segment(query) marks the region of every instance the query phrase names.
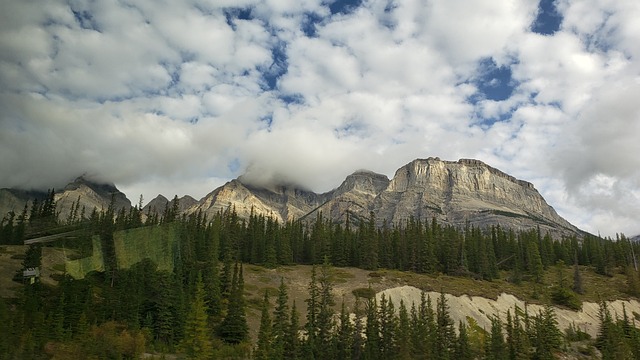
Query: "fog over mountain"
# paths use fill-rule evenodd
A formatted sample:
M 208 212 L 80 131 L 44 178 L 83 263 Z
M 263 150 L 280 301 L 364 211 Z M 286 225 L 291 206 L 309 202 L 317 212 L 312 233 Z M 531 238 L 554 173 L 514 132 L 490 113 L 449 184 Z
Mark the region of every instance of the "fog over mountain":
M 389 2 L 385 1 L 256 0 L 228 1 L 193 0 L 161 4 L 151 1 L 121 2 L 98 1 L 86 2 L 7 0 L 0 7 L 0 188 L 45 189 L 54 185 L 59 190 L 81 174 L 97 181 L 113 183 L 136 204 L 141 193 L 146 204 L 160 194 L 168 197 L 190 195 L 198 199 L 239 175 L 249 182 L 264 185 L 287 183 L 319 193 L 329 191 L 357 169 L 367 169 L 391 178 L 399 164 L 434 155 L 449 160 L 472 157 L 534 185 L 559 214 L 583 230 L 608 236 L 640 233 L 640 55 L 639 6 L 637 0 L 603 1 L 481 1 L 443 0 Z

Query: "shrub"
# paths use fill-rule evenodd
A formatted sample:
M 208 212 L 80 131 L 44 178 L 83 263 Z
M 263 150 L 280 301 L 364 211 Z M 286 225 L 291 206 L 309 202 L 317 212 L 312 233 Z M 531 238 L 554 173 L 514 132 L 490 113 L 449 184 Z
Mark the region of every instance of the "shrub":
M 562 287 L 556 286 L 552 291 L 551 295 L 551 299 L 554 304 L 567 307 L 568 308 L 579 312 L 582 308 L 582 303 L 576 294 L 570 290 Z

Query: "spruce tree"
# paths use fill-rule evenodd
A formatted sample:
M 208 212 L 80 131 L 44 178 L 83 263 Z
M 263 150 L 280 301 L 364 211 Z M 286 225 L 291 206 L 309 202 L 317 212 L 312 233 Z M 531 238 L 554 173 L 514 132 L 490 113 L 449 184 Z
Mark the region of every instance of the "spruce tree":
M 220 337 L 226 342 L 232 344 L 238 344 L 246 340 L 248 335 L 248 326 L 246 320 L 244 300 L 244 285 L 242 264 L 235 263 L 234 272 L 232 279 L 231 290 L 228 306 L 227 313 L 224 319 L 220 325 Z
M 467 333 L 467 327 L 461 320 L 459 323 L 459 336 L 458 334 L 454 355 L 455 360 L 473 360 L 473 355 L 469 340 Z
M 364 348 L 364 360 L 375 360 L 380 359 L 379 347 L 380 347 L 380 331 L 377 307 L 378 308 L 376 297 L 368 298 L 366 305 L 366 326 L 365 330 L 366 338 Z
M 273 341 L 272 330 L 272 326 L 269 311 L 270 304 L 269 303 L 268 291 L 265 290 L 264 298 L 262 306 L 261 317 L 257 345 L 254 354 L 254 359 L 259 360 L 267 360 L 272 359 L 272 350 L 271 346 Z
M 283 359 L 284 357 L 285 348 L 287 333 L 289 326 L 289 314 L 287 288 L 282 277 L 281 280 L 274 312 L 273 333 L 273 354 L 272 359 Z
M 437 327 L 435 336 L 434 353 L 438 359 L 447 360 L 452 358 L 454 347 L 455 349 L 455 334 L 454 325 L 449 313 L 449 307 L 444 293 L 442 291 L 440 297 L 437 303 L 436 320 Z
M 195 297 L 192 302 L 187 317 L 184 334 L 184 338 L 181 346 L 185 353 L 192 359 L 210 359 L 213 351 L 211 339 L 211 334 L 208 323 L 207 307 L 205 301 L 205 296 L 204 286 L 200 274 L 197 279 L 196 286 Z
M 397 343 L 397 356 L 398 360 L 408 360 L 412 359 L 411 354 L 411 350 L 412 346 L 411 341 L 411 337 L 412 333 L 411 328 L 411 324 L 408 312 L 403 300 L 401 300 L 399 307 L 398 319 L 397 336 L 396 335 Z
M 384 292 L 381 296 L 378 315 L 380 331 L 380 340 L 379 347 L 380 357 L 383 359 L 389 359 L 395 356 L 397 352 L 396 345 L 396 337 L 397 325 L 394 306 L 392 300 L 385 297 Z
M 578 260 L 577 251 L 574 257 L 574 265 L 573 284 L 572 289 L 575 293 L 579 294 L 583 294 L 585 293 L 584 288 L 583 281 L 580 269 L 578 264 Z
M 318 285 L 316 273 L 316 266 L 314 265 L 311 272 L 311 278 L 308 287 L 309 298 L 305 300 L 307 303 L 307 314 L 306 316 L 307 322 L 305 326 L 307 337 L 304 345 L 307 352 L 314 354 L 316 350 L 318 334 L 318 317 L 320 305 L 320 289 Z
M 328 359 L 334 357 L 332 343 L 332 333 L 334 326 L 333 316 L 334 312 L 333 307 L 335 304 L 333 297 L 333 287 L 330 275 L 331 265 L 329 264 L 328 257 L 325 257 L 324 262 L 320 270 L 320 275 L 318 280 L 320 288 L 320 294 L 317 319 L 317 353 L 320 359 Z
M 539 312 L 540 313 L 533 318 L 533 329 L 534 331 L 531 337 L 533 340 L 533 345 L 535 349 L 534 357 L 537 359 L 546 360 L 554 359 L 553 352 L 559 350 L 562 344 L 562 335 L 557 326 L 558 325 L 553 308 L 550 306 L 545 306 L 545 308 Z
M 362 334 L 363 334 L 362 311 L 360 307 L 360 298 L 356 297 L 354 308 L 354 312 L 355 316 L 353 328 L 353 337 L 351 349 L 351 359 L 356 360 L 360 360 L 363 356 L 363 352 L 364 342 Z
M 498 316 L 491 316 L 491 326 L 490 337 L 486 351 L 486 359 L 491 360 L 505 360 L 507 356 L 507 348 L 505 344 L 504 339 L 502 328 L 502 324 Z
M 300 348 L 299 333 L 298 335 L 299 327 L 299 315 L 297 310 L 295 300 L 292 305 L 290 318 L 290 322 L 285 335 L 284 359 L 295 360 L 299 358 Z
M 351 323 L 349 314 L 346 310 L 345 304 L 344 299 L 342 302 L 340 316 L 340 324 L 337 331 L 335 335 L 336 351 L 336 359 L 351 359 L 351 350 L 353 338 L 353 327 Z

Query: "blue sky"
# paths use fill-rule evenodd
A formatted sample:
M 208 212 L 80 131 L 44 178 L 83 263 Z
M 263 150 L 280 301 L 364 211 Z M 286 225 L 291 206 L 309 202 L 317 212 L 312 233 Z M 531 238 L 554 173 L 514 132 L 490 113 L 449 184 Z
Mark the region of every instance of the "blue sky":
M 549 203 L 563 216 L 582 229 L 605 235 L 640 233 L 640 45 L 640 3 L 634 0 L 532 1 L 390 0 L 284 0 L 92 1 L 35 1 L 7 0 L 0 7 L 0 187 L 57 188 L 80 174 L 115 183 L 132 199 L 189 194 L 199 198 L 239 174 L 264 185 L 286 181 L 317 191 L 331 190 L 356 169 L 367 169 L 391 176 L 397 168 L 416 158 L 435 156 L 445 159 L 476 158 L 535 185 Z

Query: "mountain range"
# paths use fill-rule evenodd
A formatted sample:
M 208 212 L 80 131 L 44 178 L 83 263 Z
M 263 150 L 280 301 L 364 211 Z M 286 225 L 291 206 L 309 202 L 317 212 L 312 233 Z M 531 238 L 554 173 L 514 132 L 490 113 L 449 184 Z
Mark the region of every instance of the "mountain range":
M 310 222 L 320 215 L 338 223 L 344 223 L 348 218 L 353 222 L 369 219 L 373 214 L 377 225 L 390 224 L 399 224 L 411 218 L 429 221 L 433 218 L 442 223 L 459 227 L 469 225 L 484 227 L 495 225 L 516 230 L 539 229 L 544 233 L 548 232 L 554 236 L 571 235 L 581 236 L 583 232 L 558 215 L 531 183 L 513 177 L 478 160 L 466 159 L 447 161 L 432 157 L 425 159 L 417 159 L 399 168 L 391 179 L 384 175 L 368 171 L 357 171 L 350 175 L 335 189 L 319 194 L 293 186 L 275 184 L 271 186 L 255 185 L 241 176 L 217 188 L 198 201 L 188 196 L 178 199 L 180 211 L 188 214 L 201 211 L 210 217 L 221 210 L 234 208 L 240 217 L 247 218 L 252 212 L 271 216 L 281 222 L 297 219 Z M 117 209 L 131 207 L 131 201 L 113 185 L 94 183 L 81 176 L 56 193 L 57 209 L 62 219 L 68 215 L 74 202 L 85 208 L 87 216 L 95 208 L 99 211 L 107 208 L 113 196 Z M 42 198 L 47 194 L 11 189 L 0 189 L 0 215 L 12 211 L 20 213 L 28 202 L 35 198 Z M 144 212 L 156 211 L 161 213 L 170 202 L 166 197 L 160 195 L 144 206 Z

